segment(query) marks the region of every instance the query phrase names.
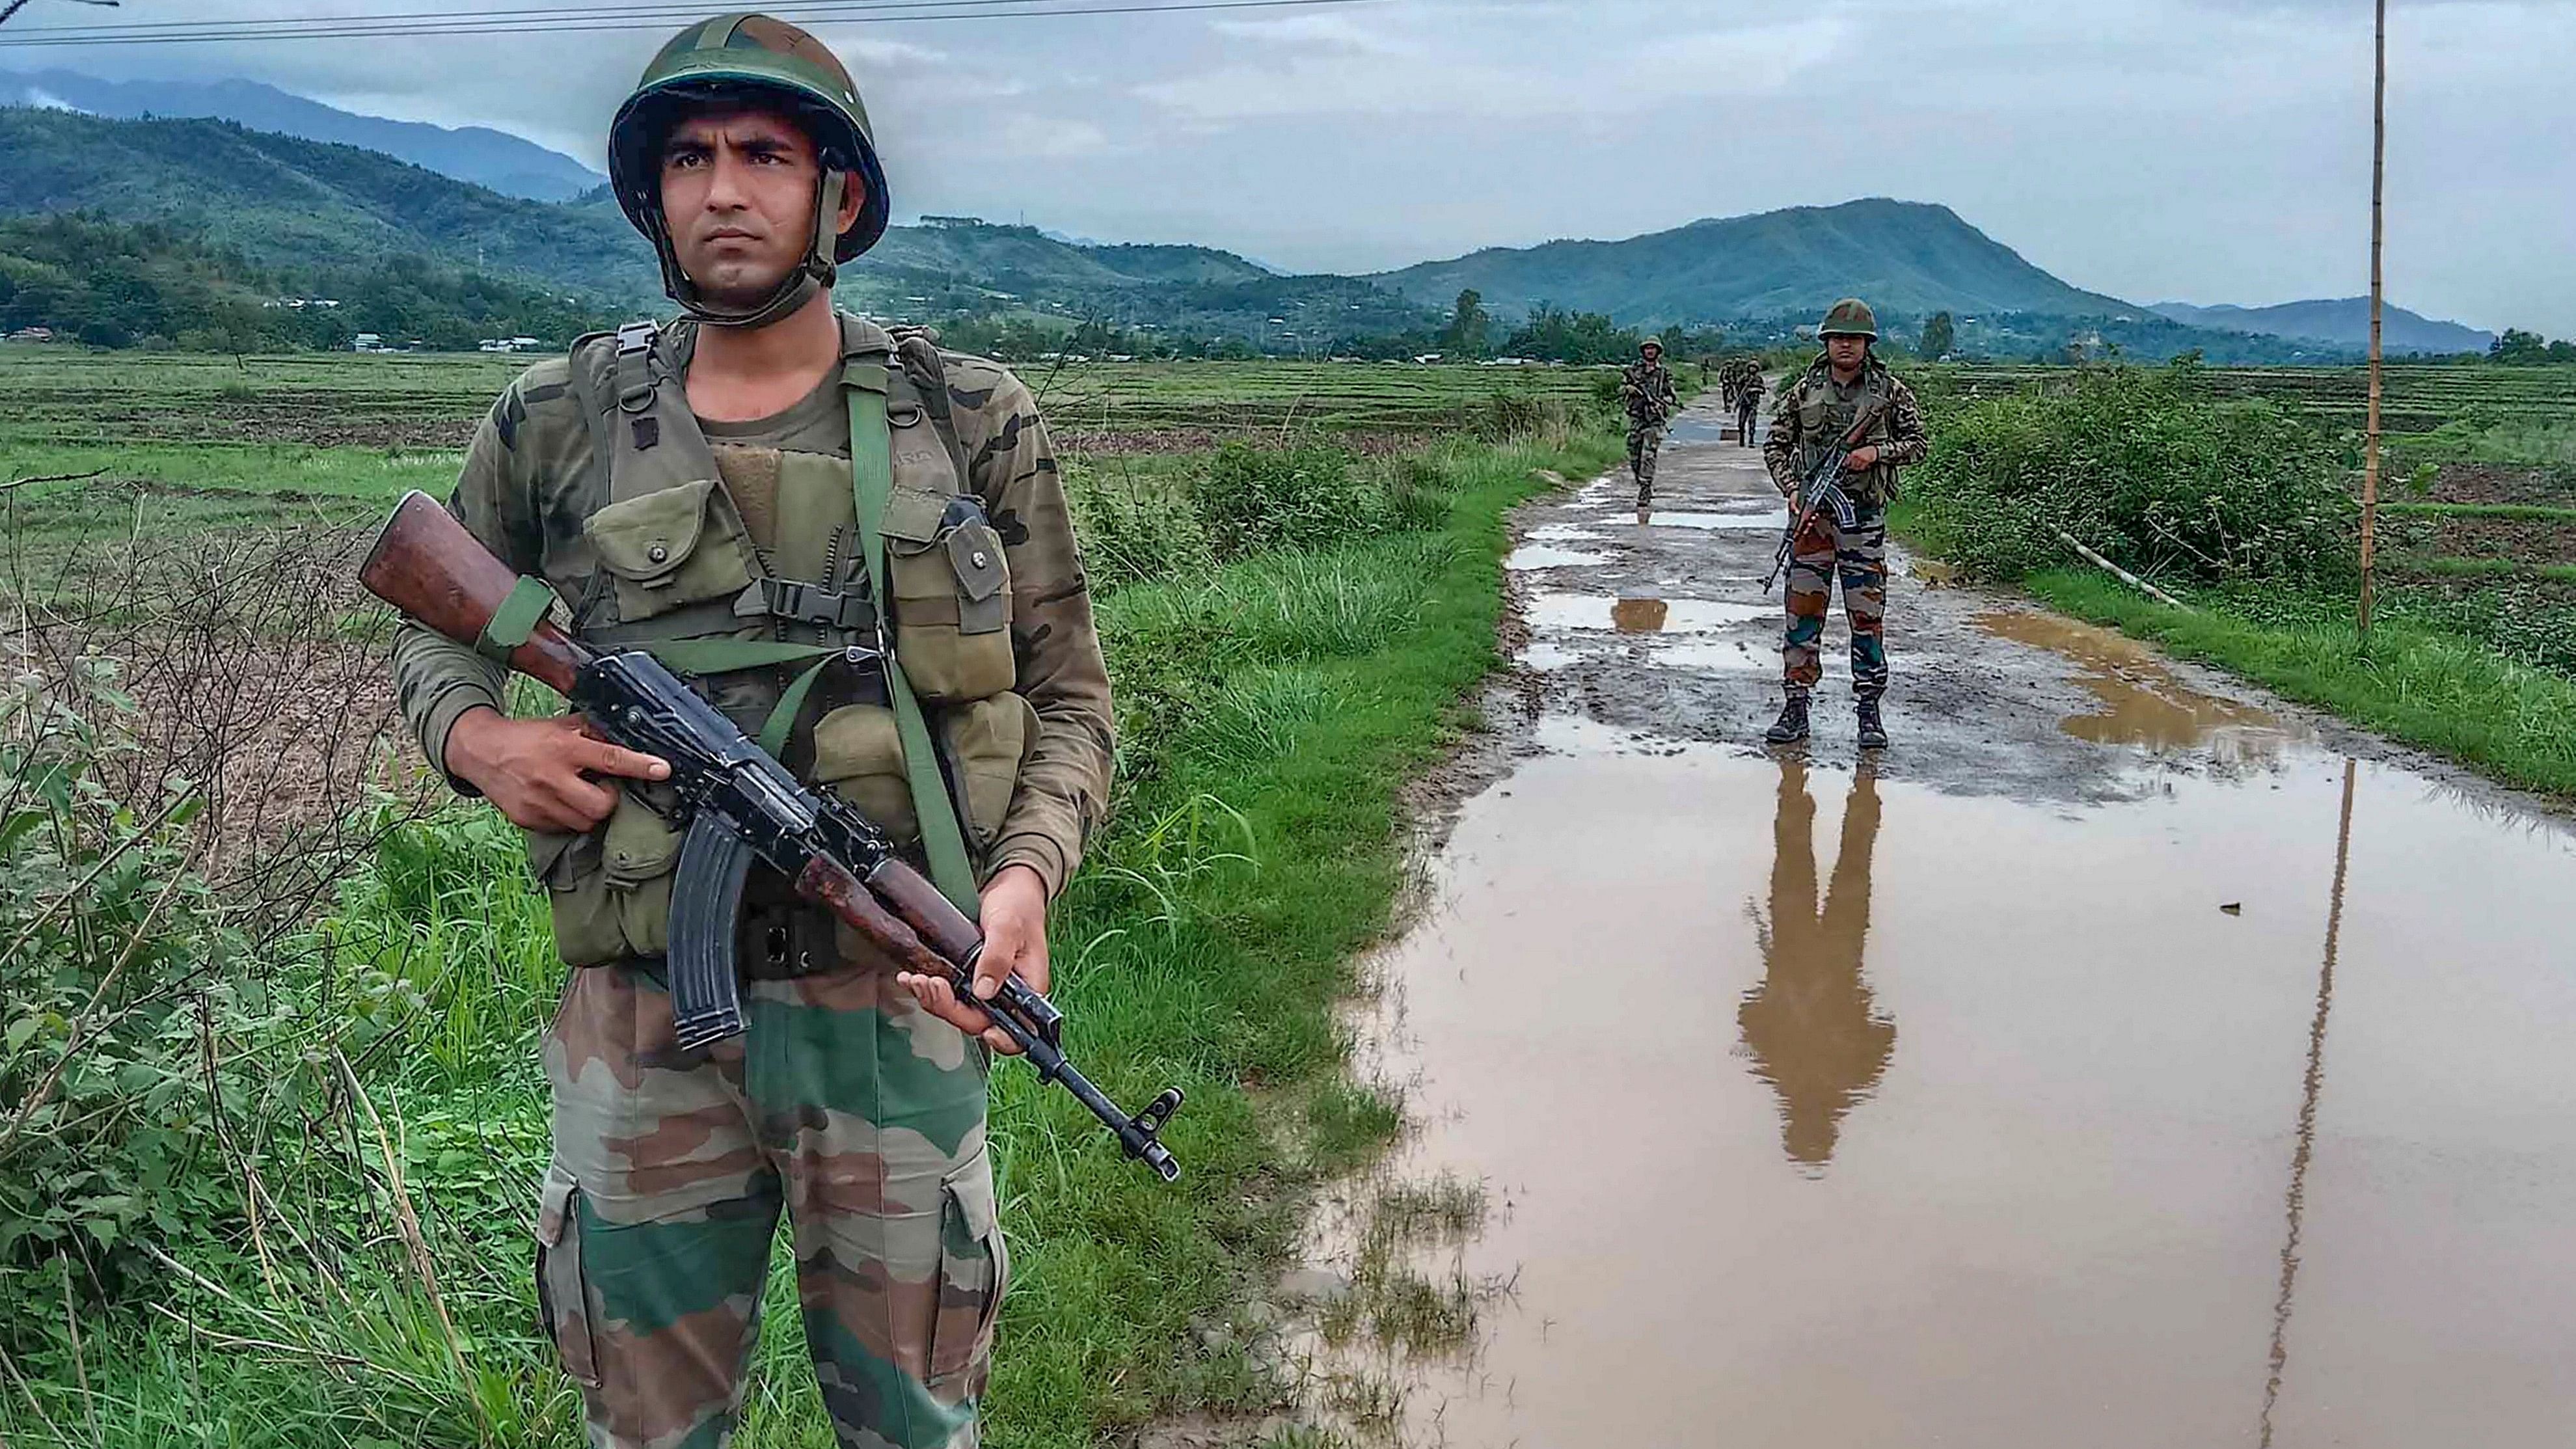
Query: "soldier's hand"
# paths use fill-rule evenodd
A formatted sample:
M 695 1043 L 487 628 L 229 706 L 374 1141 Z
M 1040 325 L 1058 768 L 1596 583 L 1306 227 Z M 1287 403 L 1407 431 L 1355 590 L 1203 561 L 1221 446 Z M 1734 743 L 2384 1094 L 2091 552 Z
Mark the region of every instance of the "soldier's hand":
M 1863 472 L 1876 465 L 1880 453 L 1875 445 L 1864 445 L 1851 451 L 1846 457 L 1845 466 L 1846 471 L 1855 472 Z
M 1043 995 L 1050 987 L 1050 972 L 1046 929 L 1047 895 L 1043 879 L 1030 866 L 1011 865 L 996 873 L 981 892 L 980 921 L 985 943 L 977 961 L 973 988 L 976 998 L 990 1000 L 1007 976 L 1015 974 L 1031 989 Z M 951 982 L 943 977 L 904 972 L 897 978 L 927 1010 L 969 1034 L 980 1034 L 986 1045 L 999 1054 L 1015 1054 L 1021 1049 L 984 1011 L 958 997 Z
M 448 770 L 478 788 L 512 822 L 530 830 L 575 833 L 592 830 L 614 810 L 617 790 L 594 776 L 663 780 L 671 773 L 667 762 L 597 739 L 578 715 L 513 720 L 485 706 L 460 714 L 451 727 L 443 755 Z

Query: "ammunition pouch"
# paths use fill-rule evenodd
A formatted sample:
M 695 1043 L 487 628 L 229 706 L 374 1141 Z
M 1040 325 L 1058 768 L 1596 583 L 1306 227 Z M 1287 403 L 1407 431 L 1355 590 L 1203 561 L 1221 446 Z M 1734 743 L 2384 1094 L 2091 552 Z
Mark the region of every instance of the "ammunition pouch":
M 863 651 L 890 650 L 927 713 L 949 799 L 977 862 L 996 837 L 1036 734 L 1036 713 L 1014 687 L 1010 575 L 1001 539 L 967 484 L 940 378 L 910 375 L 937 362 L 929 346 L 896 345 L 869 325 L 844 319 L 845 369 L 882 370 L 893 488 L 880 517 L 891 609 L 879 609 L 859 553 L 851 464 L 821 455 L 782 454 L 774 488 L 737 501 L 684 396 L 685 362 L 672 364 L 639 326 L 621 330 L 613 358 L 591 338 L 576 346 L 572 378 L 591 421 L 594 454 L 608 464 L 606 499 L 581 526 L 607 584 L 577 630 L 597 647 L 650 649 L 773 752 L 783 754 L 797 716 L 815 710 L 809 783 L 836 792 L 909 850 L 919 850 L 920 825 L 885 673 Z M 559 956 L 572 967 L 663 954 L 681 834 L 630 792 L 602 827 L 585 835 L 529 833 L 528 864 L 549 895 Z M 756 928 L 744 937 L 747 972 L 797 975 L 767 962 Z M 775 545 L 764 553 L 743 518 L 746 511 L 762 519 Z

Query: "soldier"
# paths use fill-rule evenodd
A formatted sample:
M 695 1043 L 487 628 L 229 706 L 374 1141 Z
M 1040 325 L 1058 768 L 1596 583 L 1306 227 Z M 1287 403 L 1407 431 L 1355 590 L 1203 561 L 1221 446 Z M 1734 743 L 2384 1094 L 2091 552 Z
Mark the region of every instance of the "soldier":
M 840 793 L 902 840 L 986 933 L 975 992 L 988 997 L 1009 972 L 1047 987 L 1046 914 L 1104 809 L 1113 727 L 1108 682 L 1049 437 L 1029 391 L 1004 368 L 834 312 L 830 286 L 886 227 L 891 201 L 863 105 L 843 65 L 814 37 L 770 17 L 732 15 L 688 27 L 655 57 L 610 127 L 611 182 L 627 216 L 653 244 L 682 320 L 586 337 L 507 388 L 475 435 L 450 508 L 493 553 L 548 588 L 578 636 L 595 645 L 651 649 L 805 780 Z M 553 1150 L 538 1213 L 538 1302 L 564 1367 L 582 1386 L 591 1444 L 621 1449 L 722 1443 L 734 1425 L 780 1209 L 790 1216 L 805 1336 L 839 1442 L 913 1449 L 974 1444 L 996 1313 L 1010 1278 L 985 1136 L 987 1055 L 1009 1041 L 944 983 L 903 974 L 772 874 L 755 872 L 740 928 L 748 1033 L 680 1052 L 661 971 L 678 837 L 642 802 L 668 767 L 586 736 L 573 717 L 510 719 L 492 660 L 411 627 L 394 650 L 401 702 L 432 764 L 523 827 L 570 979 L 543 1051 L 553 1099 Z
M 1756 423 L 1766 386 L 1758 364 L 1748 362 L 1744 370 L 1738 377 L 1733 405 L 1736 414 L 1739 445 L 1749 447 L 1755 444 Z
M 1845 532 L 1830 508 L 1819 509 L 1796 540 L 1786 586 L 1787 627 L 1783 647 L 1785 704 L 1765 738 L 1776 745 L 1805 739 L 1809 732 L 1809 697 L 1821 674 L 1820 645 L 1835 579 L 1840 579 L 1851 636 L 1851 666 L 1858 713 L 1858 745 L 1869 750 L 1889 743 L 1879 706 L 1890 676 L 1884 645 L 1886 562 L 1885 505 L 1896 496 L 1898 468 L 1921 461 L 1929 445 L 1915 396 L 1874 355 L 1875 317 L 1865 302 L 1848 298 L 1834 304 L 1818 331 L 1825 352 L 1779 394 L 1764 445 L 1766 469 L 1795 509 L 1804 472 L 1839 442 L 1863 409 L 1877 405 L 1872 422 L 1846 462 L 1842 485 L 1856 507 L 1857 524 Z
M 1656 460 L 1670 414 L 1677 406 L 1677 394 L 1671 375 L 1662 365 L 1662 346 L 1659 338 L 1649 336 L 1639 345 L 1640 360 L 1623 368 L 1620 392 L 1629 420 L 1627 439 L 1632 476 L 1636 483 L 1638 520 L 1641 525 L 1649 520 Z

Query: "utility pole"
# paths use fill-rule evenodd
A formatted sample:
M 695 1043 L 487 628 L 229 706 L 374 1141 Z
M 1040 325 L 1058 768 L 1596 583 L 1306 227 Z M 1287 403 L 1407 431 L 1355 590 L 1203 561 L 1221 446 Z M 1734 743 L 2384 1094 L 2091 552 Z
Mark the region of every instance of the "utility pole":
M 2372 177 L 2370 279 L 2370 317 L 2364 490 L 2360 542 L 2360 587 L 2357 632 L 2366 643 L 2372 620 L 2375 529 L 2381 462 L 2382 350 L 2386 53 L 2386 0 L 2376 0 L 2374 99 L 2374 135 Z

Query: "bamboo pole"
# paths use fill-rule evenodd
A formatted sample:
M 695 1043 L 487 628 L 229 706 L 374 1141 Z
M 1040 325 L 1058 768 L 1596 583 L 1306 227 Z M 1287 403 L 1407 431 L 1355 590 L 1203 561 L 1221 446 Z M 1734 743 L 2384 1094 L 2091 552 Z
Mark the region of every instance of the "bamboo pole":
M 2110 560 L 2061 529 L 2053 530 L 2062 542 L 2087 561 L 2108 572 L 2123 582 L 2169 607 L 2188 612 L 2192 611 L 2191 606 Z
M 2366 640 L 2371 626 L 2374 579 L 2375 526 L 2381 463 L 2382 347 L 2386 53 L 2386 0 L 2376 0 L 2371 223 L 2368 383 L 2364 486 L 2360 543 L 2360 589 L 2356 631 Z

